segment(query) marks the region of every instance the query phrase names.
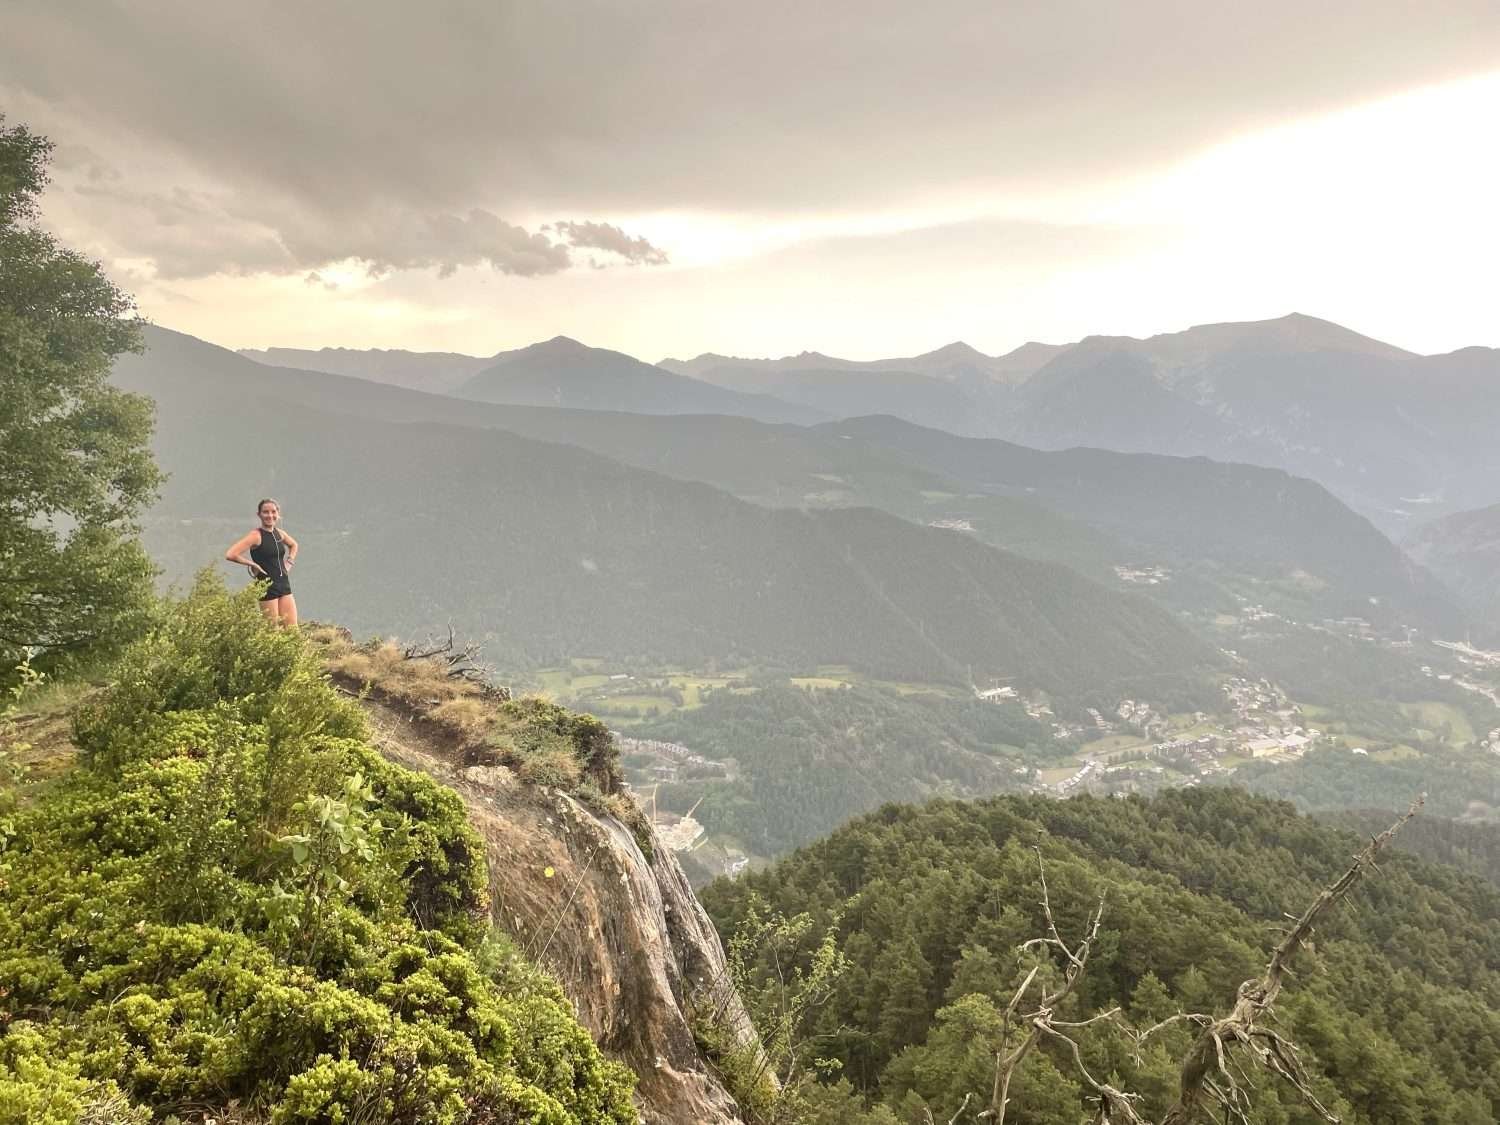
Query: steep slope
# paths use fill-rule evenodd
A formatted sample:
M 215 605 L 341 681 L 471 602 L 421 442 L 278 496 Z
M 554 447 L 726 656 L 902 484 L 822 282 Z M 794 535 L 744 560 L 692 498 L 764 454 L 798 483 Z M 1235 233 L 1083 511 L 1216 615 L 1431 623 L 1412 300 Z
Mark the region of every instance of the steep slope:
M 148 538 L 174 578 L 212 560 L 240 533 L 256 497 L 280 491 L 286 520 L 307 551 L 296 585 L 306 612 L 411 635 L 458 620 L 487 642 L 495 659 L 521 666 L 581 655 L 644 659 L 698 667 L 724 661 L 790 667 L 841 662 L 890 678 L 968 683 L 970 675 L 1018 676 L 1021 683 L 1065 693 L 1150 673 L 1192 677 L 1217 658 L 1162 611 L 1138 598 L 1116 594 L 1066 571 L 1000 552 L 960 535 L 921 527 L 869 509 L 816 513 L 765 510 L 706 487 L 636 470 L 578 449 L 532 441 L 504 431 L 425 423 L 397 424 L 308 408 L 269 391 L 272 374 L 293 388 L 300 379 L 158 331 L 151 336 L 162 351 L 120 361 L 115 381 L 158 400 L 158 458 L 171 474 Z
M 629 1065 L 639 1078 L 637 1093 L 649 1122 L 733 1125 L 740 1120 L 736 1105 L 699 1054 L 690 1022 L 698 1010 L 725 1011 L 747 1042 L 754 1033 L 728 981 L 720 939 L 668 848 L 651 831 L 648 857 L 630 830 L 611 815 L 585 806 L 564 791 L 524 784 L 504 765 L 465 764 L 487 753 L 483 741 L 469 741 L 425 710 L 384 693 L 378 686 L 360 702 L 372 726 L 372 744 L 391 761 L 437 780 L 459 796 L 486 849 L 491 901 L 496 923 L 525 942 L 525 949 L 552 973 L 572 1001 L 578 1017 L 604 1051 Z M 344 679 L 353 691 L 364 687 L 359 681 Z
M 453 791 L 387 759 L 374 747 L 359 708 L 327 682 L 313 647 L 298 633 L 267 628 L 252 600 L 206 582 L 160 617 L 71 716 L 79 760 L 7 807 L 0 879 L 0 1115 L 15 1122 L 106 1122 L 135 1125 L 176 1116 L 254 1122 L 549 1120 L 561 1125 L 678 1121 L 677 1101 L 712 1107 L 712 1091 L 686 1074 L 692 1060 L 662 1041 L 666 1066 L 639 1085 L 628 1068 L 602 1054 L 560 987 L 535 967 L 541 944 L 508 924 L 493 925 L 483 844 Z M 611 883 L 622 931 L 658 925 L 648 907 L 637 917 L 630 884 Z M 643 982 L 640 993 L 602 998 L 619 1009 L 636 1000 L 667 1001 Z M 625 1010 L 616 1019 L 638 1015 L 648 1044 L 665 1013 Z M 423 686 L 443 688 L 446 669 L 427 669 Z M 546 896 L 554 915 L 568 892 L 554 884 Z M 566 833 L 537 823 L 538 846 Z M 10 723 L 0 723 L 0 749 L 13 750 Z M 730 1105 L 703 1120 L 735 1121 Z M 623 940 L 600 959 L 631 951 Z
M 1474 616 L 1475 639 L 1487 643 L 1500 637 L 1500 503 L 1485 508 L 1455 514 L 1418 527 L 1404 543 L 1414 557 L 1444 580 L 1458 595 Z
M 589 347 L 563 336 L 494 357 L 492 363 L 453 389 L 458 396 L 486 402 L 656 414 L 728 414 L 775 422 L 806 422 L 827 416 L 814 410 L 780 401 L 765 394 L 745 394 L 657 368 L 619 352 Z

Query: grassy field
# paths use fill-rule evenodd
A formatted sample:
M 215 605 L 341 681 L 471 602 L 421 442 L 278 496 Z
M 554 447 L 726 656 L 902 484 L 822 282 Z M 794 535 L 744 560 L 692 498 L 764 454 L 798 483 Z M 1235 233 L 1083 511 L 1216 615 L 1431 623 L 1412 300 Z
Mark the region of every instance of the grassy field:
M 960 699 L 968 697 L 968 692 L 951 686 L 891 681 L 871 681 L 876 686 L 891 690 L 901 695 L 933 695 L 949 699 Z
M 1134 734 L 1113 734 L 1088 742 L 1082 750 L 1083 755 L 1103 758 L 1125 751 L 1136 751 L 1148 749 L 1151 743 Z
M 639 718 L 651 717 L 655 714 L 665 714 L 674 709 L 676 705 L 672 699 L 665 696 L 645 694 L 624 694 L 607 697 L 596 701 L 602 712 L 614 717 L 628 712 Z
M 1476 741 L 1477 735 L 1468 717 L 1458 708 L 1447 702 L 1427 700 L 1399 705 L 1399 721 L 1393 721 L 1390 714 L 1374 714 L 1363 718 L 1357 713 L 1312 705 L 1302 705 L 1302 712 L 1305 722 L 1349 747 L 1362 746 L 1373 743 L 1390 745 L 1390 751 L 1400 751 L 1399 757 L 1408 757 L 1418 752 L 1405 739 L 1438 741 L 1451 749 L 1461 749 Z
M 1433 701 L 1402 704 L 1400 709 L 1434 737 L 1443 737 L 1444 727 L 1448 730 L 1447 742 L 1462 744 L 1476 740 L 1476 734 L 1468 718 L 1459 710 L 1451 704 Z
M 749 683 L 755 672 L 749 669 L 725 675 L 707 675 L 675 665 L 631 674 L 627 681 L 610 678 L 619 674 L 618 666 L 587 658 L 574 658 L 565 665 L 541 670 L 531 677 L 537 691 L 560 704 L 595 711 L 626 724 L 649 717 L 652 707 L 664 715 L 676 710 L 693 710 L 703 705 L 703 696 L 711 690 L 723 689 L 739 694 L 758 690 Z M 948 685 L 870 680 L 854 672 L 848 665 L 819 665 L 806 675 L 791 677 L 789 682 L 804 689 L 829 690 L 862 684 L 906 695 L 933 695 L 948 699 L 964 699 L 969 693 Z M 661 693 L 664 685 L 681 693 L 681 704 Z
M 1078 773 L 1078 767 L 1071 766 L 1039 770 L 1036 777 L 1040 783 L 1048 785 L 1056 785 Z

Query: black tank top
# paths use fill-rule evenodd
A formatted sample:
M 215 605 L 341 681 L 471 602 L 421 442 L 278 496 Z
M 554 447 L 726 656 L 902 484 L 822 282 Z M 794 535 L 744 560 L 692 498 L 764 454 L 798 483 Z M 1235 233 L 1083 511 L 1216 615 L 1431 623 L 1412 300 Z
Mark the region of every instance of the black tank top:
M 271 578 L 281 578 L 286 576 L 284 561 L 286 549 L 279 534 L 259 528 L 260 539 L 258 544 L 251 548 L 250 555 L 255 564 Z

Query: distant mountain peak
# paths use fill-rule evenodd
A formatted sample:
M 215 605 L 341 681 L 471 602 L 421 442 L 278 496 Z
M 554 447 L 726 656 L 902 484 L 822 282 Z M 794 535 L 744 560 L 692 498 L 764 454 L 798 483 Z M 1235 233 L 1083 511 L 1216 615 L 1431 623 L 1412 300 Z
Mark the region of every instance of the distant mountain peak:
M 925 354 L 923 358 L 962 361 L 985 361 L 991 358 L 964 341 L 955 341 Z
M 1299 312 L 1292 312 L 1280 317 L 1258 321 L 1228 322 L 1199 325 L 1178 333 L 1161 334 L 1150 338 L 1147 344 L 1161 344 L 1173 339 L 1184 343 L 1217 346 L 1233 343 L 1264 343 L 1304 350 L 1325 350 L 1354 352 L 1391 358 L 1411 358 L 1413 353 L 1364 335 L 1330 321 Z
M 535 352 L 574 352 L 596 350 L 574 338 L 564 335 L 557 335 L 547 340 L 538 342 L 520 350 Z

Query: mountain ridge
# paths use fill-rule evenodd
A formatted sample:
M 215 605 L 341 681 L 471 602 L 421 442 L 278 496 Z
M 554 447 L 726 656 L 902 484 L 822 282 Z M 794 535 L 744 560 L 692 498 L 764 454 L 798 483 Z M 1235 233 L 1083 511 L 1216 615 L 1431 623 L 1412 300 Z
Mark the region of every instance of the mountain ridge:
M 725 413 L 775 422 L 807 422 L 827 417 L 821 412 L 762 393 L 746 393 L 659 368 L 617 351 L 592 347 L 562 335 L 495 356 L 490 364 L 458 385 L 452 392 L 459 397 L 503 404 L 610 410 L 632 413 Z
M 1170 562 L 1172 558 L 1197 557 L 1232 562 L 1235 551 L 1278 562 L 1282 575 L 1305 569 L 1349 591 L 1350 597 L 1318 614 L 1340 616 L 1370 595 L 1397 602 L 1417 594 L 1395 549 L 1365 528 L 1365 521 L 1330 498 L 1316 500 L 1313 483 L 1286 476 L 1284 471 L 1146 454 L 1036 450 L 997 440 L 979 443 L 893 419 L 857 419 L 810 428 L 766 424 L 741 418 L 626 414 L 488 405 L 334 375 L 317 378 L 242 362 L 227 378 L 271 383 L 277 398 L 388 421 L 415 420 L 497 427 L 543 440 L 581 446 L 615 460 L 684 480 L 701 481 L 756 503 L 782 507 L 871 505 L 922 523 L 942 519 L 967 520 L 986 542 L 1033 557 L 1064 563 L 1107 583 L 1115 584 L 1114 565 Z M 164 353 L 182 352 L 182 362 L 215 365 L 228 353 L 190 337 L 155 328 Z M 1323 512 L 1316 520 L 1287 524 L 1284 494 L 1302 510 Z M 1365 544 L 1343 554 L 1329 539 Z M 1204 492 L 1207 481 L 1223 482 L 1218 492 Z M 1101 527 L 1111 542 L 1105 543 L 1090 525 Z M 1267 595 L 1246 589 L 1253 601 Z M 1153 597 L 1174 588 L 1152 588 Z
M 1080 446 L 1221 459 L 1279 468 L 1320 482 L 1394 536 L 1431 517 L 1492 503 L 1500 492 L 1500 452 L 1488 438 L 1500 425 L 1500 349 L 1469 347 L 1437 355 L 1418 354 L 1308 314 L 1292 313 L 1269 320 L 1215 322 L 1146 337 L 1095 335 L 1062 345 L 1026 344 L 1001 356 L 989 356 L 957 340 L 917 356 L 855 361 L 808 351 L 775 359 L 735 358 L 708 352 L 689 360 L 666 359 L 640 368 L 676 374 L 738 394 L 769 394 L 790 404 L 778 415 L 766 400 L 702 399 L 675 409 L 656 401 L 648 409 L 722 412 L 801 423 L 885 412 L 969 436 L 1004 438 L 1048 450 Z M 600 396 L 570 399 L 560 389 L 560 377 L 540 387 L 522 387 L 509 395 L 514 401 L 623 409 L 628 403 Z
M 1130 676 L 1143 667 L 1196 676 L 1217 657 L 1159 607 L 1041 563 L 870 509 L 814 512 L 764 510 L 701 483 L 676 480 L 579 449 L 496 430 L 432 421 L 392 422 L 298 400 L 309 378 L 289 371 L 278 376 L 285 393 L 268 393 L 266 369 L 202 342 L 152 333 L 146 355 L 123 357 L 114 370 L 117 384 L 152 395 L 158 403 L 157 453 L 171 475 L 146 534 L 174 578 L 190 573 L 238 534 L 232 496 L 282 493 L 283 512 L 320 566 L 298 572 L 305 597 L 356 628 L 382 627 L 417 635 L 453 616 L 470 621 L 498 659 L 540 666 L 577 656 L 650 657 L 659 663 L 697 666 L 730 661 L 787 666 L 848 663 L 888 678 L 966 683 L 970 675 L 1018 674 L 1059 693 Z M 247 429 L 257 434 L 257 458 L 251 469 L 222 457 Z M 415 392 L 383 387 L 398 412 Z

